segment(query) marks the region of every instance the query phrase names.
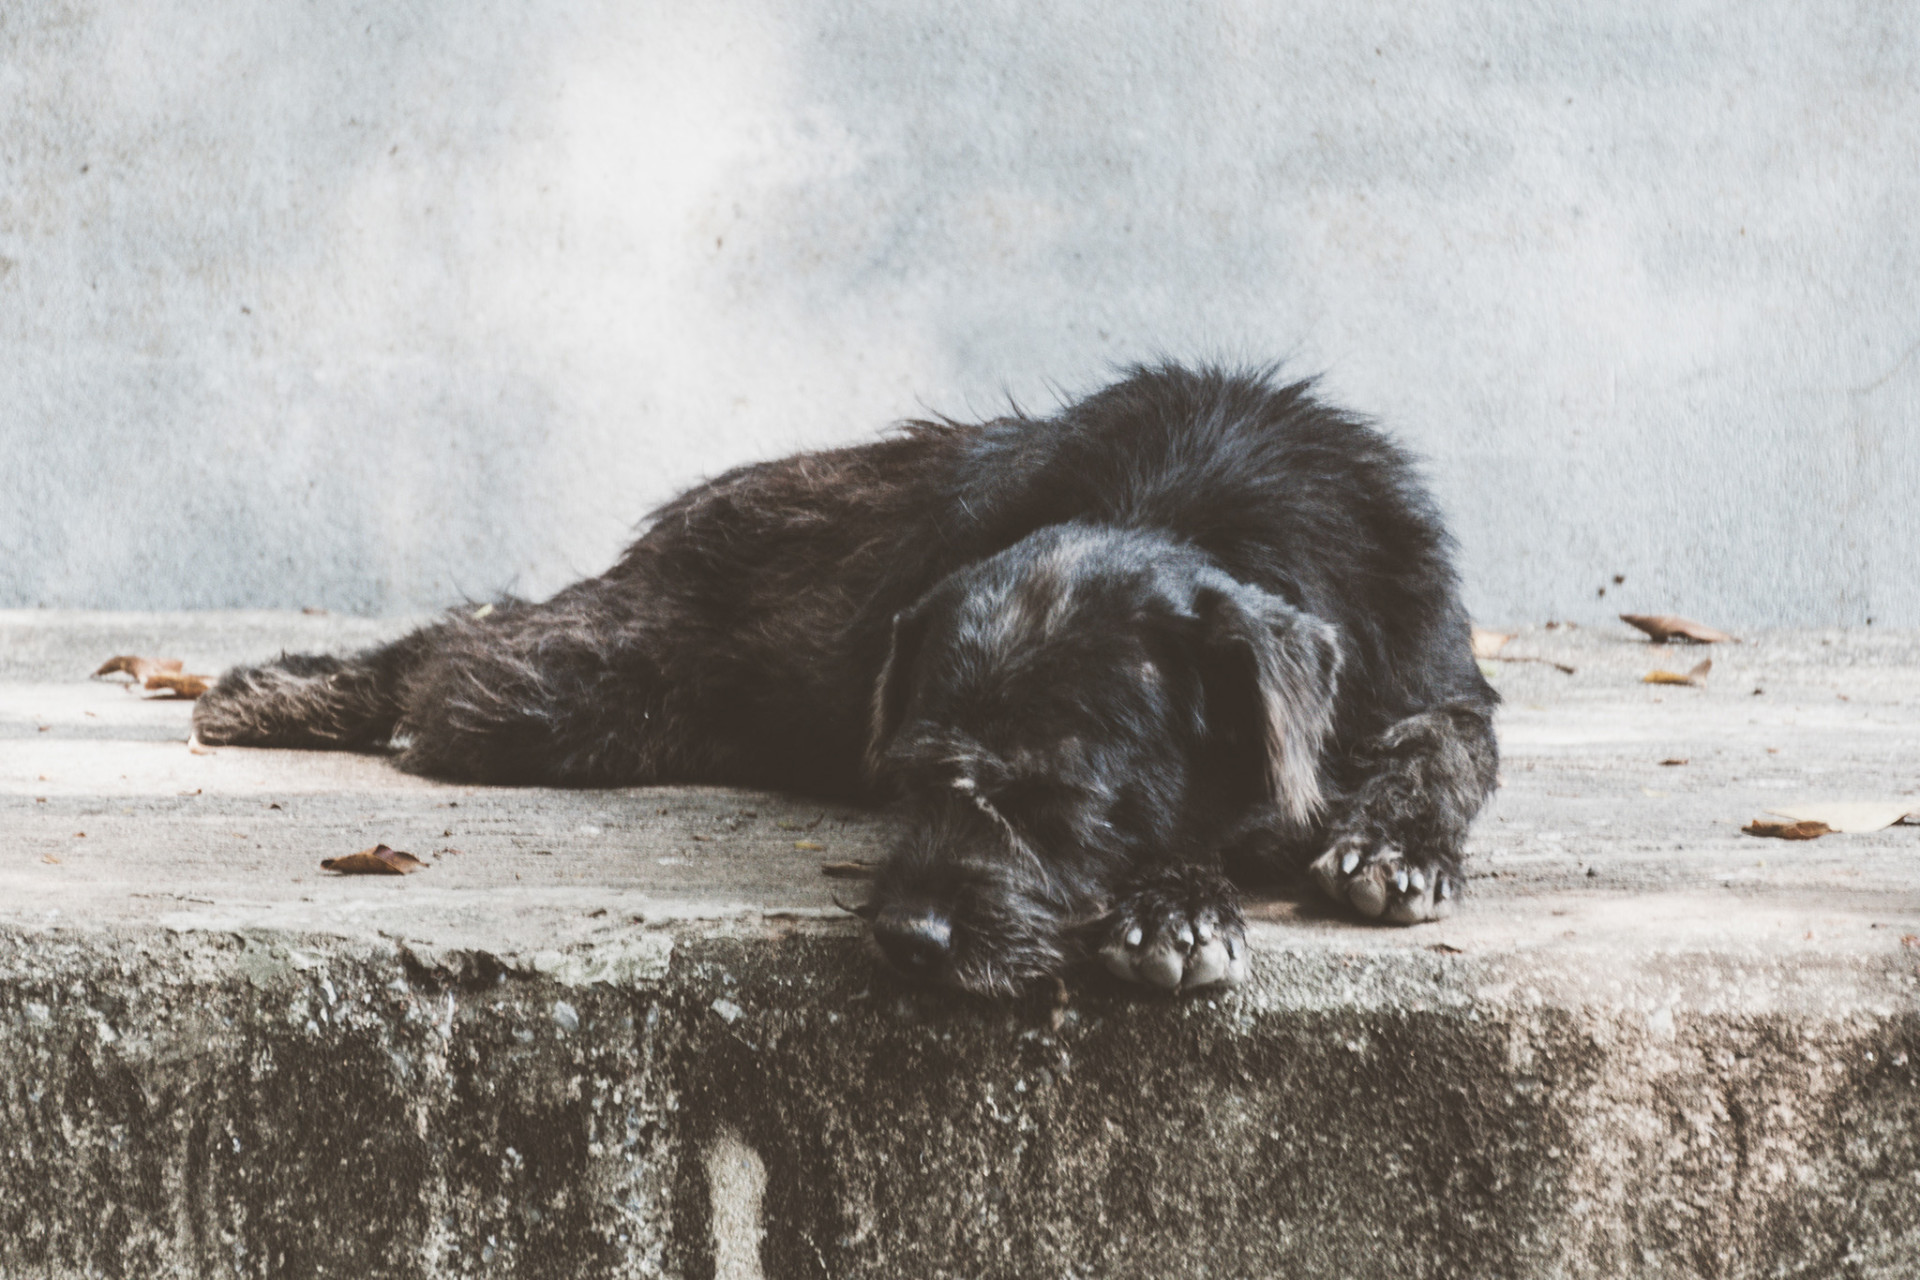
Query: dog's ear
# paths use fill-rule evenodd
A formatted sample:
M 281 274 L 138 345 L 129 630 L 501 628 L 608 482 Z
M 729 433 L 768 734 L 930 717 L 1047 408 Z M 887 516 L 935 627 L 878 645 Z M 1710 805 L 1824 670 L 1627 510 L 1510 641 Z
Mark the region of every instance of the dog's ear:
M 869 777 L 877 775 L 882 757 L 901 725 L 911 690 L 913 674 L 928 628 L 926 610 L 919 605 L 894 615 L 888 654 L 882 665 L 873 693 L 870 733 L 866 762 Z
M 1283 814 L 1301 829 L 1310 825 L 1323 804 L 1319 757 L 1333 724 L 1333 704 L 1342 657 L 1335 630 L 1323 620 L 1296 609 L 1277 596 L 1211 571 L 1197 585 L 1193 607 L 1200 626 L 1199 660 L 1208 736 L 1242 741 L 1259 754 L 1264 792 Z

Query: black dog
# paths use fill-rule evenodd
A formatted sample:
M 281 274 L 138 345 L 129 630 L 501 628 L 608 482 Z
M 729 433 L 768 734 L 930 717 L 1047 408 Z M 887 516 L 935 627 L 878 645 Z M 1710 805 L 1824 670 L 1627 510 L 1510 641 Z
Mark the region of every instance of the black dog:
M 1121 976 L 1170 988 L 1236 980 L 1244 971 L 1243 927 L 1231 880 L 1285 860 L 1306 863 L 1329 894 L 1369 917 L 1411 923 L 1447 914 L 1458 892 L 1466 827 L 1494 784 L 1493 693 L 1477 671 L 1441 520 L 1403 453 L 1374 430 L 1267 376 L 1147 368 L 1049 418 L 912 424 L 881 442 L 737 469 L 668 503 L 613 569 L 538 604 L 500 600 L 351 658 L 296 656 L 227 673 L 195 710 L 203 742 L 396 750 L 402 768 L 472 782 L 588 786 L 697 782 L 792 790 L 849 799 L 897 794 L 906 822 L 867 907 L 881 947 L 899 967 L 975 992 L 1010 993 L 1094 950 Z

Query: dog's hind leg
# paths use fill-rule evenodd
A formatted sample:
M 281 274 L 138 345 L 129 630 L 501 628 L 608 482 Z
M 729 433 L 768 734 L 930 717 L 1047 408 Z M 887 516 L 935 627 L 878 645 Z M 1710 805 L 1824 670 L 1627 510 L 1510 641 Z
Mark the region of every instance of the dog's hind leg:
M 462 609 L 395 642 L 348 656 L 293 655 L 227 672 L 197 705 L 193 722 L 200 741 L 210 744 L 373 750 L 394 747 L 401 768 L 434 777 L 495 784 L 628 785 L 660 780 L 663 766 L 695 765 L 690 748 L 668 753 L 665 730 L 670 720 L 647 642 L 650 631 L 588 589 L 577 588 L 541 605 L 503 600 L 477 614 Z
M 193 715 L 194 733 L 202 743 L 322 749 L 370 750 L 386 744 L 403 709 L 400 700 L 403 679 L 430 644 L 433 627 L 351 656 L 285 654 L 265 664 L 229 669 L 196 704 Z
M 392 734 L 400 768 L 425 775 L 488 784 L 570 786 L 624 786 L 723 778 L 717 736 L 669 687 L 660 667 L 672 651 L 669 622 L 631 608 L 603 585 L 589 582 L 538 605 L 516 605 L 481 620 L 457 614 L 440 625 L 433 643 L 402 680 L 403 711 Z
M 1311 865 L 1312 876 L 1331 897 L 1369 917 L 1410 924 L 1449 915 L 1463 883 L 1461 864 L 1469 824 L 1495 786 L 1498 756 L 1489 708 L 1455 703 L 1412 716 L 1389 727 L 1358 753 L 1359 777 L 1330 822 L 1325 849 Z

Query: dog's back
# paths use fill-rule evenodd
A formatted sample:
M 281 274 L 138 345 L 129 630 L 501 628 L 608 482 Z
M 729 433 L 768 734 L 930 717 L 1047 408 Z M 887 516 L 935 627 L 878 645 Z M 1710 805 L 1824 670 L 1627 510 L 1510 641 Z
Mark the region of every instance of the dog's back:
M 613 568 L 538 605 L 507 601 L 482 618 L 467 608 L 415 637 L 312 674 L 297 662 L 231 672 L 199 708 L 195 722 L 204 741 L 364 748 L 397 738 L 405 768 L 481 781 L 595 785 L 697 780 L 861 795 L 868 700 L 893 617 L 954 569 L 997 553 L 1043 527 L 1073 521 L 1164 531 L 1208 553 L 1227 571 L 1338 627 L 1351 674 L 1335 720 L 1339 737 L 1353 740 L 1412 710 L 1484 687 L 1463 646 L 1435 640 L 1463 628 L 1443 526 L 1406 456 L 1378 431 L 1313 399 L 1308 383 L 1279 384 L 1268 374 L 1162 366 L 1133 370 L 1125 379 L 1044 419 L 1014 415 L 979 424 L 919 422 L 882 441 L 742 467 L 668 502 Z

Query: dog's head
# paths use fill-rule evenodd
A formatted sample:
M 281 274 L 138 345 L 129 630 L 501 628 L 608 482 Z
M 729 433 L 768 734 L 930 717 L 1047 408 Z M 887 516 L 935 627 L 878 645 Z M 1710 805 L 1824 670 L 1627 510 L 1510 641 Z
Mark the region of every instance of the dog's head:
M 1264 800 L 1304 828 L 1321 803 L 1319 757 L 1330 719 L 1340 654 L 1330 626 L 1230 577 L 1199 551 L 1157 534 L 1069 523 L 1044 529 L 997 555 L 954 572 L 894 620 L 891 649 L 875 689 L 869 766 L 901 796 L 906 825 L 866 907 L 882 950 L 900 969 L 935 982 L 989 994 L 1008 994 L 1076 959 L 1076 927 L 1101 915 L 1128 870 L 1175 853 Z

